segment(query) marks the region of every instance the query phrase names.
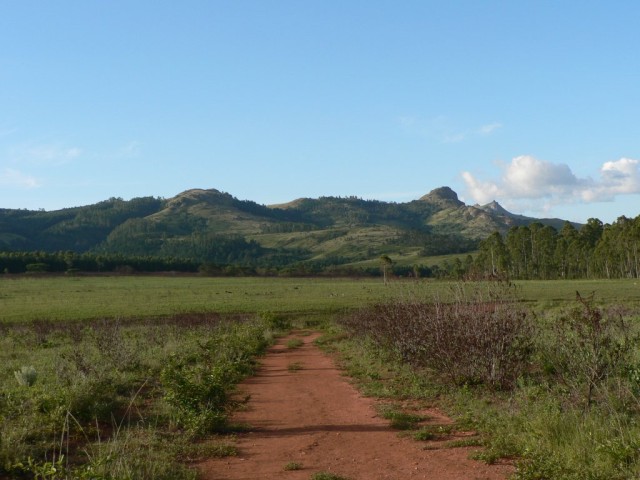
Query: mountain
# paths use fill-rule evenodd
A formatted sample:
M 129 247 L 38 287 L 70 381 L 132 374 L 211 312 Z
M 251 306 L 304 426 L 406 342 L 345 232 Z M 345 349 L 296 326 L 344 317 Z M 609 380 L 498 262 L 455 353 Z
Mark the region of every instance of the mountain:
M 513 226 L 538 222 L 560 228 L 565 221 L 558 219 L 536 219 L 510 213 L 496 202 L 481 206 L 467 206 L 450 187 L 439 187 L 413 202 L 397 203 L 348 197 L 301 198 L 285 204 L 266 206 L 247 200 L 239 200 L 231 195 L 214 189 L 191 189 L 168 199 L 145 197 L 126 201 L 115 197 L 93 205 L 47 212 L 43 211 L 0 209 L 0 250 L 65 251 L 188 258 L 204 262 L 279 266 L 305 263 L 319 266 L 370 263 L 383 254 L 393 255 L 399 262 L 416 263 L 428 256 L 474 251 L 479 241 L 497 230 L 504 233 Z

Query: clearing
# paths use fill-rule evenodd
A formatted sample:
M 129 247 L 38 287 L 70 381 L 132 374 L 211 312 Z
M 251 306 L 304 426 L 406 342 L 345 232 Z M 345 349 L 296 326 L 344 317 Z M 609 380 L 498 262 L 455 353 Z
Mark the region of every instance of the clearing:
M 479 447 L 442 448 L 446 442 L 420 442 L 401 435 L 376 413 L 376 399 L 364 398 L 338 369 L 330 357 L 322 353 L 313 343 L 319 334 L 306 336 L 294 335 L 280 340 L 262 360 L 258 374 L 240 384 L 240 392 L 251 396 L 246 408 L 234 415 L 233 422 L 250 426 L 246 432 L 237 435 L 238 456 L 207 460 L 198 466 L 205 480 L 247 480 L 285 478 L 295 480 L 309 480 L 315 472 L 328 472 L 352 480 L 399 480 L 404 479 L 463 480 L 505 480 L 513 471 L 513 467 L 507 464 L 489 465 L 469 459 L 469 454 Z M 437 411 L 419 412 L 432 418 L 424 423 L 440 425 L 452 422 Z M 304 340 L 298 348 L 288 348 L 287 343 L 293 338 Z

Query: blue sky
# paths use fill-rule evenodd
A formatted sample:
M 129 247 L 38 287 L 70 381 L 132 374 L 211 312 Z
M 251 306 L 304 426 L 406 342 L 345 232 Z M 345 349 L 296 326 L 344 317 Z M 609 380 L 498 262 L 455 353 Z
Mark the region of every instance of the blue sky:
M 169 198 L 189 188 L 214 188 L 267 205 L 299 198 L 338 195 L 402 202 L 415 199 L 440 186 L 449 185 L 469 205 L 496 200 L 515 213 L 583 221 L 593 216 L 610 223 L 621 215 L 640 215 L 640 1 L 360 1 L 352 0 L 117 1 L 58 0 L 54 2 L 24 0 L 0 2 L 0 208 L 56 209 L 93 203 L 113 197 L 159 196 Z

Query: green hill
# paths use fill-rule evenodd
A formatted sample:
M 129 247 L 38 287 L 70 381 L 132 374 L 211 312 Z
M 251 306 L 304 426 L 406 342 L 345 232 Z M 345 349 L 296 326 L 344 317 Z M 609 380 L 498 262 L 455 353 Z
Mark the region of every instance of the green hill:
M 286 204 L 267 206 L 246 200 L 239 200 L 231 195 L 214 189 L 192 189 L 168 199 L 148 197 L 125 200 L 114 198 L 92 205 L 47 212 L 39 211 L 0 209 L 0 251 L 62 251 L 181 258 L 207 263 L 278 267 L 303 264 L 321 266 L 370 264 L 384 254 L 417 265 L 427 257 L 474 251 L 479 241 L 497 230 L 504 234 L 513 225 L 524 225 L 537 221 L 557 227 L 564 222 L 558 219 L 541 220 L 508 213 L 496 202 L 483 206 L 469 206 L 460 201 L 456 193 L 448 187 L 441 187 L 416 200 L 404 204 L 348 197 L 301 198 Z

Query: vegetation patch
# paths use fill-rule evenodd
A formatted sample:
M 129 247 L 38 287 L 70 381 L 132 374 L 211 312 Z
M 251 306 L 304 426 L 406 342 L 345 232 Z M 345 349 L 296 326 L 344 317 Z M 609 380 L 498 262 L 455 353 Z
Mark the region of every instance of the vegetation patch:
M 304 368 L 301 362 L 293 362 L 287 365 L 287 369 L 288 371 L 293 373 L 301 370 Z
M 418 441 L 427 441 L 441 439 L 444 437 L 451 435 L 454 430 L 454 425 L 425 425 L 411 434 L 412 438 Z
M 254 371 L 256 356 L 264 352 L 272 336 L 271 327 L 259 318 L 245 316 L 226 318 L 213 314 L 183 315 L 159 319 L 105 319 L 83 322 L 41 321 L 4 327 L 0 342 L 0 363 L 9 367 L 0 373 L 0 477 L 51 478 L 87 478 L 194 479 L 196 474 L 184 463 L 203 458 L 236 455 L 232 441 L 226 436 L 216 439 L 216 434 L 228 431 L 227 417 L 241 402 L 233 394 L 237 382 Z
M 380 415 L 384 418 L 390 421 L 390 426 L 395 429 L 402 430 L 407 430 L 414 429 L 420 422 L 425 421 L 427 417 L 420 415 L 404 412 L 395 405 L 383 404 L 378 407 Z
M 283 470 L 288 471 L 292 471 L 299 470 L 303 469 L 303 465 L 299 462 L 292 461 L 284 465 Z
M 302 339 L 298 338 L 292 338 L 286 342 L 286 347 L 289 349 L 293 349 L 298 348 L 304 345 L 304 341 Z
M 349 480 L 349 478 L 344 476 L 328 472 L 318 472 L 311 475 L 311 480 Z
M 409 293 L 404 299 L 386 302 L 345 318 L 342 322 L 350 336 L 341 338 L 339 331 L 334 332 L 332 348 L 337 349 L 347 371 L 368 394 L 394 399 L 437 399 L 454 418 L 455 424 L 442 432 L 428 424 L 412 432 L 420 440 L 445 440 L 449 429 L 478 431 L 478 435 L 468 438 L 454 439 L 425 448 L 454 448 L 460 446 L 483 446 L 474 456 L 491 464 L 501 458 L 517 459 L 517 480 L 635 478 L 640 475 L 640 430 L 638 426 L 640 387 L 637 315 L 615 306 L 604 306 L 593 297 L 573 294 L 576 303 L 571 307 L 551 309 L 544 315 L 520 302 L 509 284 L 460 285 L 446 304 L 440 299 L 428 302 Z M 438 343 L 440 337 L 450 341 Z

